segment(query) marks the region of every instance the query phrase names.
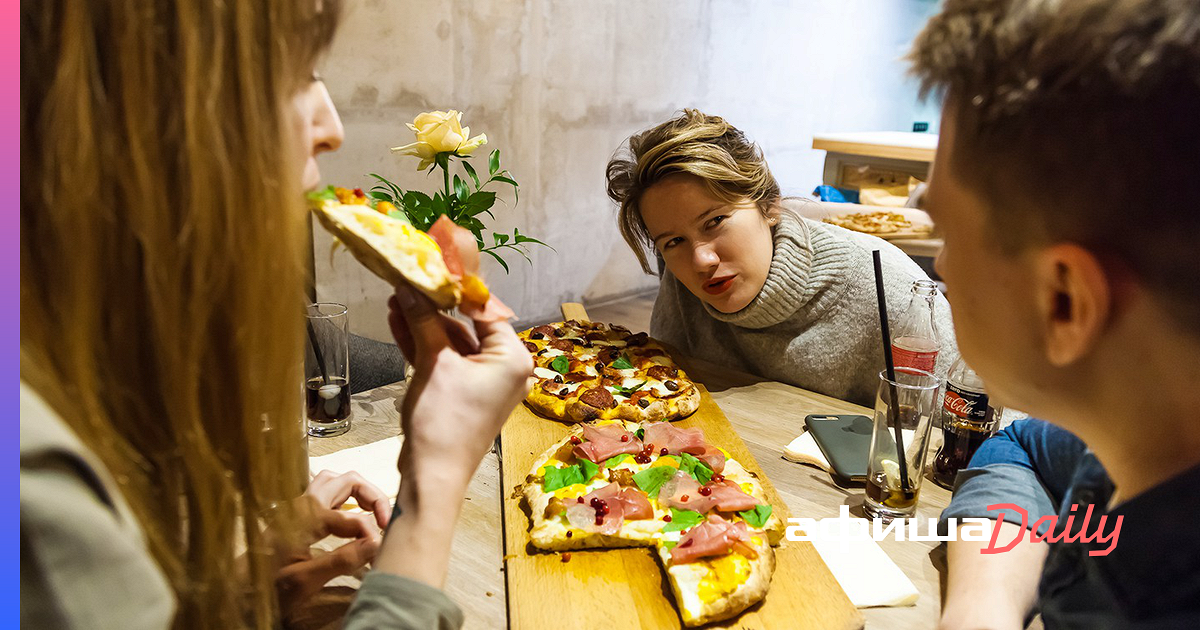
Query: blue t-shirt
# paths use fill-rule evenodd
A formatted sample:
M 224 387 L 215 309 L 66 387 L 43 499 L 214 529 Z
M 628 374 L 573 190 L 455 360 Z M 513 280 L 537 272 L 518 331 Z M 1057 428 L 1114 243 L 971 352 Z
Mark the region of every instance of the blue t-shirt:
M 1103 467 L 1083 442 L 1067 431 L 1038 419 L 1018 420 L 983 443 L 966 469 L 957 476 L 954 494 L 941 519 L 982 517 L 1020 523 L 1030 529 L 1043 517 L 1057 515 L 1054 535 L 1094 537 L 1092 541 L 1052 542 L 1039 585 L 1039 608 L 1046 628 L 1200 628 L 1200 520 L 1200 465 L 1108 510 L 1114 487 Z M 1020 509 L 987 509 L 996 504 L 1011 504 Z M 1037 527 L 1040 533 L 1051 531 L 1049 520 Z M 1084 515 L 1091 510 L 1084 532 Z M 1118 533 L 1115 546 L 1110 535 Z M 1090 555 L 1106 550 L 1108 555 Z

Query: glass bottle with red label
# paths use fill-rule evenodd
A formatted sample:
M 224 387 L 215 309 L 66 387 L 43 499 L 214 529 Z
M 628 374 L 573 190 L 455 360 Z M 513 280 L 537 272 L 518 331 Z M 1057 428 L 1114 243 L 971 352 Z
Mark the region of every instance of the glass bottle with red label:
M 932 280 L 924 279 L 913 282 L 910 304 L 897 323 L 892 342 L 893 361 L 896 368 L 913 368 L 933 374 L 940 347 L 940 337 L 934 318 L 934 302 L 938 292 L 936 284 Z
M 979 446 L 997 430 L 1004 408 L 992 406 L 982 380 L 960 356 L 949 371 L 940 417 L 943 434 L 943 443 L 936 455 L 932 467 L 932 475 L 935 482 L 946 488 L 952 488 L 958 471 L 966 468 Z

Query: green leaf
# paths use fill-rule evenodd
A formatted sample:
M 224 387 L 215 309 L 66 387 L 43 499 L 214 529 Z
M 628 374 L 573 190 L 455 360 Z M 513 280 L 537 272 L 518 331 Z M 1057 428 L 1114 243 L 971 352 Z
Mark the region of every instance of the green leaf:
M 636 437 L 640 440 L 644 439 L 644 430 L 643 428 L 639 428 L 635 433 Z
M 631 455 L 627 453 L 623 453 L 609 458 L 604 465 L 607 468 L 612 468 L 618 465 L 623 461 L 631 457 Z
M 662 541 L 662 545 L 669 551 L 673 549 L 674 547 L 678 545 L 678 541 Z
M 454 175 L 453 182 L 455 197 L 464 204 L 470 195 L 465 182 L 457 175 Z
M 508 242 L 509 238 L 508 234 L 498 233 L 494 233 L 494 239 L 497 244 L 502 245 Z
M 395 203 L 393 195 L 389 192 L 383 192 L 373 189 L 366 194 L 372 198 L 377 200 L 386 201 L 390 203 Z
M 611 364 L 614 369 L 623 370 L 633 369 L 634 366 L 631 364 L 625 355 L 621 355 Z
M 489 191 L 479 191 L 468 196 L 465 201 L 465 214 L 468 216 L 474 216 L 487 211 L 494 205 L 496 197 L 496 193 Z
M 386 215 L 392 218 L 403 221 L 406 223 L 411 223 L 407 215 L 405 215 L 402 211 L 398 210 L 390 210 Z
M 579 466 L 581 466 L 582 476 L 586 482 L 594 478 L 600 467 L 597 464 L 586 459 L 581 458 L 579 461 Z
M 474 183 L 475 189 L 478 190 L 481 188 L 480 180 L 473 166 L 468 162 L 464 160 L 462 164 L 467 173 Z
M 489 175 L 494 175 L 499 169 L 500 150 L 495 148 L 489 157 Z
M 691 476 L 702 485 L 706 484 L 710 481 L 714 471 L 705 463 L 692 455 L 684 452 L 681 456 L 680 469 Z
M 771 505 L 761 504 L 750 510 L 739 512 L 738 513 L 750 526 L 760 530 L 769 518 L 772 512 Z
M 582 478 L 584 477 L 579 465 L 573 465 L 560 468 L 544 467 L 542 471 L 543 475 L 543 491 L 550 492 L 565 487 L 576 484 L 583 484 L 586 480 Z
M 313 191 L 307 194 L 307 199 L 314 201 L 337 201 L 337 198 L 334 186 L 331 185 L 321 189 Z
M 391 191 L 394 199 L 399 199 L 404 196 L 404 191 L 391 181 L 376 173 L 371 173 L 368 175 L 375 178 L 381 183 L 379 184 Z
M 705 516 L 696 511 L 688 510 L 681 510 L 671 507 L 671 512 L 672 520 L 661 530 L 664 532 L 683 531 L 689 529 L 705 520 Z
M 569 359 L 565 356 L 558 356 L 553 359 L 550 364 L 551 369 L 562 374 L 568 373 L 569 369 Z
M 509 273 L 509 268 L 506 262 L 494 251 L 485 249 L 480 251 L 491 256 L 502 266 L 506 273 Z
M 647 381 L 643 381 L 637 385 L 633 387 L 614 386 L 614 388 L 618 394 L 628 397 L 633 393 L 642 389 L 645 385 Z
M 492 181 L 497 181 L 509 184 L 515 188 L 519 188 L 519 184 L 514 180 L 512 178 L 499 175 L 492 177 Z
M 651 496 L 655 496 L 663 484 L 675 474 L 676 469 L 669 466 L 655 466 L 642 471 L 633 475 L 633 478 L 638 487 Z

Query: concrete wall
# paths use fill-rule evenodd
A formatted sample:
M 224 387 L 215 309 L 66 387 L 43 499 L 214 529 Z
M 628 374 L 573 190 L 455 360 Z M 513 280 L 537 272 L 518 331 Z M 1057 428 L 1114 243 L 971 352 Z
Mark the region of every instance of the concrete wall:
M 369 187 L 368 172 L 381 172 L 406 187 L 434 192 L 441 182 L 415 171 L 415 159 L 391 155 L 387 149 L 413 140 L 404 124 L 426 109 L 460 109 L 473 133 L 486 132 L 490 141 L 479 153 L 501 148 L 503 163 L 523 186 L 516 207 L 497 204 L 496 228 L 510 233 L 515 226 L 555 247 L 532 249 L 533 266 L 512 255 L 510 275 L 488 260 L 485 269 L 490 286 L 527 322 L 553 318 L 562 301 L 599 302 L 655 288 L 657 279 L 643 274 L 615 228 L 615 210 L 603 192 L 604 167 L 611 154 L 627 136 L 664 120 L 683 107 L 695 107 L 725 117 L 761 144 L 786 194 L 807 195 L 820 180 L 824 153 L 810 149 L 814 132 L 910 129 L 913 120 L 928 120 L 937 113 L 918 101 L 900 58 L 935 6 L 930 0 L 808 0 L 787 2 L 630 0 L 614 1 L 487 0 L 440 2 L 348 0 L 340 33 L 322 70 L 347 129 L 343 149 L 322 159 L 323 177 L 332 184 Z M 316 230 L 318 297 L 348 303 L 355 332 L 386 340 L 385 303 L 390 290 L 341 252 L 330 258 L 328 236 Z

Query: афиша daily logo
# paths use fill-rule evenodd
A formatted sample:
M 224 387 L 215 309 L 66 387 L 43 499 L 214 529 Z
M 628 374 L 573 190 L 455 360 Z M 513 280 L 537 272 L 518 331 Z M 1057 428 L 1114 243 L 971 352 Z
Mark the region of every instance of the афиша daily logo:
M 987 541 L 988 545 L 979 551 L 983 554 L 994 554 L 1009 551 L 1025 540 L 1032 542 L 1071 542 L 1108 544 L 1107 548 L 1089 550 L 1089 556 L 1106 556 L 1116 547 L 1124 515 L 1116 515 L 1111 531 L 1104 533 L 1108 520 L 1107 514 L 1099 516 L 1094 530 L 1088 534 L 1094 506 L 1088 505 L 1081 521 L 1075 522 L 1077 505 L 1071 506 L 1061 528 L 1057 527 L 1058 515 L 1040 517 L 1032 523 L 1028 523 L 1028 512 L 1015 504 L 1002 503 L 987 506 L 987 511 L 999 513 L 997 519 L 980 518 L 946 519 L 946 534 L 938 534 L 937 519 L 926 519 L 925 534 L 921 533 L 920 518 L 897 519 L 887 522 L 877 518 L 871 521 L 849 516 L 849 506 L 841 505 L 839 517 L 822 519 L 790 518 L 785 534 L 789 541 L 810 541 L 818 538 L 827 541 L 849 541 L 858 539 L 885 540 L 890 536 L 899 541 Z M 1001 533 L 1000 525 L 1006 521 L 1004 510 L 1010 510 L 1021 516 L 1021 531 L 1003 546 L 998 546 Z

